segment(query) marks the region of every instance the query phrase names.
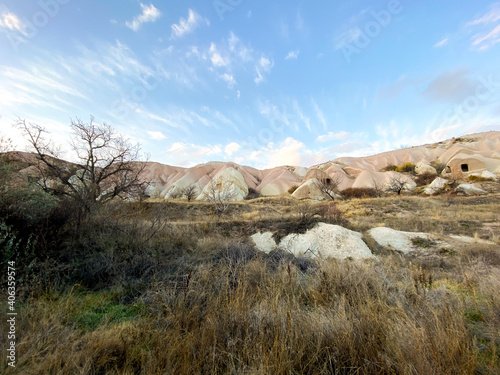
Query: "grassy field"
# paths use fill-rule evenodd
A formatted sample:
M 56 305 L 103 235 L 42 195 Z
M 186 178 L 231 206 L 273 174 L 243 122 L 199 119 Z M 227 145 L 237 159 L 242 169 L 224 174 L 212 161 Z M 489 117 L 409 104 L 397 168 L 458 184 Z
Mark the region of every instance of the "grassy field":
M 26 264 L 19 264 L 16 368 L 8 368 L 5 356 L 0 357 L 0 372 L 11 374 L 500 374 L 500 193 L 480 197 L 461 197 L 450 195 L 427 197 L 408 195 L 318 203 L 299 202 L 287 196 L 256 199 L 232 204 L 224 215 L 215 215 L 212 205 L 204 202 L 150 200 L 146 202 L 109 205 L 78 225 L 64 221 L 63 212 L 55 213 L 51 220 L 60 224 L 47 227 L 30 248 L 37 254 L 25 253 Z M 468 244 L 451 248 L 422 249 L 418 254 L 404 255 L 381 248 L 366 236 L 365 240 L 377 257 L 369 260 L 316 260 L 296 258 L 282 250 L 265 254 L 255 250 L 248 235 L 270 229 L 278 239 L 291 232 L 303 232 L 319 221 L 336 224 L 361 232 L 382 225 L 399 230 L 428 232 L 437 236 L 462 235 L 493 241 L 496 245 Z M 6 343 L 2 340 L 0 346 L 2 353 L 6 353 Z M 6 319 L 2 319 L 2 332 L 6 332 Z

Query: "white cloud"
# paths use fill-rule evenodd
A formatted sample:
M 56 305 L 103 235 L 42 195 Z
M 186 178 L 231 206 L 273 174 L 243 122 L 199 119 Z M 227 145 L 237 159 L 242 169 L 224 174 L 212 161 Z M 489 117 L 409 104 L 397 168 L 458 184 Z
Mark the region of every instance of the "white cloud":
M 171 38 L 179 38 L 194 31 L 194 30 L 200 26 L 204 19 L 197 13 L 194 10 L 190 9 L 188 11 L 188 19 L 181 17 L 178 24 L 172 24 L 171 27 L 172 31 Z M 207 26 L 209 23 L 206 19 Z
M 220 76 L 221 80 L 222 79 L 228 84 L 228 88 L 232 89 L 236 83 L 236 81 L 233 75 L 228 73 L 225 73 Z
M 264 81 L 265 81 L 265 74 L 270 73 L 270 72 L 274 65 L 274 62 L 267 58 L 263 56 L 258 60 L 258 61 L 256 65 L 255 66 L 256 73 L 257 75 L 254 80 L 255 83 L 258 84 Z
M 347 140 L 350 136 L 351 135 L 347 132 L 343 131 L 338 133 L 328 132 L 328 134 L 318 136 L 316 140 L 318 142 L 328 142 L 338 140 Z
M 500 25 L 498 25 L 488 33 L 479 33 L 473 36 L 472 41 L 472 46 L 477 48 L 480 50 L 486 50 L 498 43 L 500 43 Z
M 444 39 L 440 41 L 434 45 L 434 48 L 438 48 L 442 47 L 447 44 L 449 40 L 448 38 L 444 38 Z
M 296 51 L 292 51 L 288 52 L 287 57 L 286 55 L 285 60 L 295 59 L 295 60 L 297 59 L 300 52 L 299 50 L 294 50 Z
M 500 24 L 497 23 L 500 21 L 500 2 L 492 4 L 490 11 L 484 15 L 469 22 L 466 26 L 467 29 L 475 29 L 476 31 L 471 39 L 473 48 L 480 50 L 486 50 L 498 43 L 500 43 Z
M 238 143 L 234 142 L 232 142 L 227 145 L 226 145 L 224 150 L 226 154 L 230 157 L 240 149 L 241 147 Z
M 325 117 L 322 111 L 316 102 L 312 99 L 312 102 L 315 113 L 318 119 L 323 126 L 323 127 L 326 131 L 327 127 L 327 122 Z
M 138 31 L 144 23 L 154 22 L 161 17 L 161 13 L 153 4 L 147 5 L 140 3 L 141 9 L 142 9 L 142 13 L 134 18 L 132 21 L 127 21 L 125 25 L 134 31 Z
M 223 57 L 219 51 L 215 43 L 211 43 L 209 50 L 211 64 L 215 67 L 225 67 L 229 65 L 231 60 L 227 57 Z
M 499 2 L 492 4 L 491 9 L 490 11 L 481 17 L 477 18 L 465 25 L 469 27 L 484 24 L 489 24 L 494 23 L 500 20 L 500 2 Z
M 13 13 L 9 12 L 5 12 L 1 14 L 0 19 L 0 29 L 3 29 L 1 28 L 7 29 L 11 31 L 17 31 L 24 35 L 26 34 L 24 29 L 24 25 L 22 21 L 20 20 L 18 16 Z
M 220 145 L 208 145 L 204 146 L 193 144 L 180 142 L 176 142 L 171 145 L 167 152 L 168 158 L 168 162 L 184 167 L 191 167 L 201 163 L 210 161 L 214 156 L 222 154 L 222 149 Z
M 158 131 L 147 131 L 147 133 L 150 137 L 151 139 L 156 140 L 163 140 L 167 138 L 164 134 Z

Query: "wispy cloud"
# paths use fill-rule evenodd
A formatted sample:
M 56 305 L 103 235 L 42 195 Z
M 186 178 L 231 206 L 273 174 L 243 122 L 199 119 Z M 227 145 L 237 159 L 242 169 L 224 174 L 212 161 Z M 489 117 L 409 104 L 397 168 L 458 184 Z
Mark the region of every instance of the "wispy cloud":
M 439 48 L 444 46 L 448 43 L 449 39 L 450 38 L 445 38 L 435 44 L 434 47 L 435 48 Z
M 300 53 L 300 51 L 298 50 L 294 50 L 296 51 L 292 51 L 288 52 L 287 57 L 286 55 L 285 60 L 295 59 L 295 61 L 298 57 Z
M 171 27 L 172 31 L 171 36 L 172 39 L 179 38 L 183 36 L 192 32 L 201 25 L 204 20 L 200 15 L 190 8 L 188 11 L 188 15 L 187 19 L 181 17 L 178 24 L 172 24 Z M 210 21 L 205 20 L 206 24 L 208 25 Z
M 25 35 L 25 27 L 23 23 L 17 15 L 13 13 L 6 11 L 4 11 L 0 16 L 0 29 L 6 29 L 12 31 L 17 31 L 24 35 Z
M 154 22 L 161 17 L 161 13 L 153 4 L 147 5 L 140 3 L 141 8 L 142 12 L 139 16 L 134 17 L 132 21 L 127 21 L 125 25 L 134 31 L 138 31 L 144 23 Z
M 491 10 L 482 16 L 475 19 L 468 23 L 465 27 L 475 31 L 475 34 L 471 38 L 472 44 L 472 48 L 483 51 L 488 49 L 500 42 L 500 2 L 496 2 L 491 5 Z
M 262 56 L 257 62 L 255 66 L 256 76 L 254 80 L 255 84 L 259 84 L 265 81 L 265 75 L 269 73 L 273 67 L 274 66 L 274 62 L 266 57 Z
M 328 142 L 339 140 L 347 140 L 350 136 L 351 135 L 347 132 L 343 131 L 337 133 L 329 132 L 325 135 L 321 135 L 317 137 L 316 141 L 319 142 L 323 143 Z
M 162 132 L 158 131 L 147 131 L 147 133 L 150 137 L 151 139 L 156 140 L 163 140 L 167 138 Z
M 322 111 L 316 102 L 312 98 L 312 104 L 317 118 L 322 125 L 325 130 L 327 129 L 327 122 L 323 112 Z

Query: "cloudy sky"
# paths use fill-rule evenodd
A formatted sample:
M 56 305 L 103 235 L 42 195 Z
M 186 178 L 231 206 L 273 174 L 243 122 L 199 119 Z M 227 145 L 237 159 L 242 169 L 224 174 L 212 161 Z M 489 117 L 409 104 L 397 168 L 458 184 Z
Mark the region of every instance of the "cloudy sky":
M 3 0 L 0 4 L 0 134 L 9 135 L 19 149 L 25 145 L 12 125 L 18 118 L 45 126 L 64 148 L 72 119 L 88 120 L 92 114 L 98 122 L 106 122 L 135 142 L 140 142 L 152 161 L 187 167 L 212 160 L 226 160 L 261 168 L 287 164 L 308 166 L 343 156 L 363 156 L 402 147 L 433 142 L 468 133 L 500 129 L 500 2 L 455 0 L 341 0 L 337 1 L 255 0 L 188 0 L 184 1 L 86 0 Z

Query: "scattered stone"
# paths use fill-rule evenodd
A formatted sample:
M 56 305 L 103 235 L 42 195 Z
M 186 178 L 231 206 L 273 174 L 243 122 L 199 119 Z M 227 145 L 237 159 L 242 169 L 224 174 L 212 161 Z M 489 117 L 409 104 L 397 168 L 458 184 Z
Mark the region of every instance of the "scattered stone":
M 313 258 L 319 257 L 322 258 L 331 258 L 344 259 L 348 258 L 359 259 L 371 258 L 373 255 L 368 247 L 364 242 L 360 233 L 349 230 L 340 226 L 322 223 L 318 223 L 315 227 L 302 234 L 291 234 L 283 238 L 280 242 L 279 247 L 284 250 L 288 251 L 297 256 L 301 256 Z
M 437 173 L 436 169 L 433 167 L 427 164 L 422 162 L 418 162 L 415 166 L 415 173 L 419 175 L 423 174 L 427 174 L 436 175 Z
M 311 178 L 301 185 L 293 192 L 292 197 L 299 199 L 305 199 L 322 200 L 326 199 L 324 193 L 320 190 L 318 186 L 319 182 L 316 178 Z
M 471 184 L 461 184 L 454 190 L 458 193 L 462 193 L 469 196 L 476 195 L 483 195 L 488 193 L 488 192 Z
M 495 242 L 490 241 L 481 239 L 479 239 L 472 237 L 457 235 L 450 235 L 449 237 L 456 240 L 466 243 L 471 244 L 475 243 L 479 244 L 492 245 L 496 245 Z
M 496 174 L 488 170 L 485 170 L 481 173 L 481 177 L 487 179 L 498 180 L 498 178 Z
M 272 232 L 268 232 L 260 233 L 260 232 L 251 236 L 251 237 L 254 242 L 257 249 L 266 253 L 268 253 L 277 248 L 277 245 L 273 237 L 273 233 Z
M 428 186 L 424 189 L 424 193 L 428 195 L 432 195 L 440 192 L 441 191 L 448 185 L 449 181 L 443 178 L 439 177 L 438 177 Z
M 368 231 L 368 234 L 381 246 L 407 254 L 411 252 L 419 249 L 419 246 L 414 244 L 411 240 L 420 239 L 427 241 L 431 241 L 427 233 L 417 232 L 404 232 L 385 227 L 377 227 L 379 228 L 374 228 Z

